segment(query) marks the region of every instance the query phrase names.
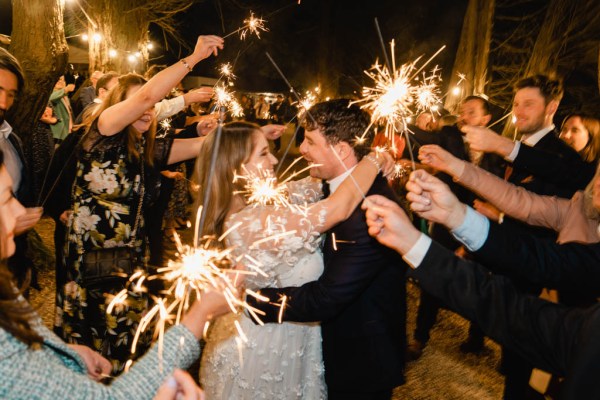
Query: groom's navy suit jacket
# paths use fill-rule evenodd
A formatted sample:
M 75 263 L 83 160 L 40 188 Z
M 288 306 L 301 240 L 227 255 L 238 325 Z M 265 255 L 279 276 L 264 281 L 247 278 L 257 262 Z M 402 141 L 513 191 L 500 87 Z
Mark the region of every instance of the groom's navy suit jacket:
M 347 220 L 332 228 L 327 234 L 323 250 L 325 267 L 322 276 L 316 281 L 309 282 L 299 287 L 261 289 L 260 293 L 270 299 L 270 303 L 259 301 L 249 295 L 247 302 L 268 314 L 260 318 L 265 322 L 277 322 L 280 309 L 278 305 L 282 295 L 287 295 L 287 305 L 282 320 L 302 322 L 322 321 L 323 349 L 325 376 L 329 391 L 342 392 L 376 392 L 390 389 L 404 383 L 406 300 L 405 277 L 406 265 L 398 254 L 381 245 L 373 238 L 369 236 L 364 213 L 359 206 Z M 378 176 L 367 195 L 379 194 L 397 200 L 383 176 Z M 332 233 L 336 235 L 336 243 L 334 248 Z

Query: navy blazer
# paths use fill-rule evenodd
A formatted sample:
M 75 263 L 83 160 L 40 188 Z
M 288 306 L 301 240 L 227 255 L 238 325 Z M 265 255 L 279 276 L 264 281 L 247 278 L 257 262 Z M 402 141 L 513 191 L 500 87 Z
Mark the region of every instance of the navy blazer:
M 454 311 L 478 324 L 486 335 L 519 354 L 537 367 L 565 378 L 561 391 L 561 399 L 600 399 L 600 386 L 597 381 L 600 373 L 600 304 L 585 308 L 571 308 L 519 292 L 508 277 L 491 274 L 481 265 L 459 258 L 437 243 L 433 242 L 420 266 L 408 274 L 418 279 L 422 288 L 442 300 Z M 534 258 L 518 265 L 524 269 L 533 270 L 546 267 L 542 259 Z
M 575 290 L 583 296 L 595 298 L 600 296 L 600 243 L 588 244 L 573 243 L 557 244 L 553 240 L 545 238 L 537 238 L 536 236 L 513 229 L 505 224 L 500 225 L 491 222 L 488 238 L 483 246 L 473 253 L 482 264 L 495 273 L 526 280 L 532 284 L 554 289 L 571 291 Z
M 267 313 L 261 318 L 265 323 L 278 321 L 279 306 L 273 303 L 278 303 L 282 295 L 287 295 L 287 306 L 283 314 L 283 320 L 301 322 L 322 321 L 323 350 L 326 382 L 330 391 L 340 391 L 373 392 L 387 390 L 402 384 L 405 360 L 406 335 L 405 331 L 406 311 L 405 264 L 399 255 L 379 243 L 368 234 L 364 213 L 359 206 L 348 219 L 334 227 L 327 233 L 323 251 L 325 264 L 323 274 L 318 280 L 296 287 L 260 289 L 260 293 L 269 298 L 271 303 L 261 302 L 249 295 L 247 299 L 250 305 Z M 367 194 L 381 194 L 396 201 L 395 196 L 384 178 L 380 174 Z M 332 237 L 335 232 L 337 250 L 333 248 Z
M 582 187 L 580 183 L 575 187 L 568 183 L 569 179 L 555 179 L 570 176 L 572 182 L 580 171 L 584 162 L 576 151 L 559 139 L 556 131 L 551 131 L 546 135 L 532 148 L 526 145 L 521 145 L 518 155 L 513 164 L 513 171 L 508 180 L 510 182 L 537 194 L 567 198 L 571 198 L 576 191 L 583 189 L 589 180 Z M 559 168 L 561 173 L 548 174 L 549 169 Z M 540 156 L 547 155 L 545 162 Z

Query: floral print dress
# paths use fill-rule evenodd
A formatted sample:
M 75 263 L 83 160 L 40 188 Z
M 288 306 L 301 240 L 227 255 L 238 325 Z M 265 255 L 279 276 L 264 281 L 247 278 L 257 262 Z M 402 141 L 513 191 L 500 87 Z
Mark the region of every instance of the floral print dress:
M 145 269 L 146 257 L 143 211 L 139 213 L 137 232 L 133 232 L 143 182 L 144 192 L 155 196 L 156 189 L 147 187 L 159 180 L 155 176 L 166 162 L 172 141 L 157 141 L 155 148 L 155 168 L 146 166 L 143 181 L 141 174 L 141 161 L 128 158 L 125 131 L 112 136 L 102 136 L 94 124 L 78 145 L 78 160 L 76 176 L 72 190 L 72 214 L 68 225 L 64 256 L 67 280 L 57 291 L 55 330 L 66 342 L 86 345 L 98 351 L 113 363 L 113 374 L 121 373 L 127 361 L 136 359 L 148 349 L 151 337 L 141 335 L 134 355 L 130 352 L 132 341 L 141 318 L 148 308 L 148 294 L 129 291 L 129 297 L 125 304 L 117 306 L 109 316 L 106 309 L 114 295 L 125 287 L 126 280 L 87 286 L 83 285 L 81 266 L 85 252 L 97 249 L 131 246 L 134 254 L 134 265 Z M 153 200 L 150 196 L 144 196 L 143 207 Z M 137 146 L 138 151 L 143 151 L 143 140 Z

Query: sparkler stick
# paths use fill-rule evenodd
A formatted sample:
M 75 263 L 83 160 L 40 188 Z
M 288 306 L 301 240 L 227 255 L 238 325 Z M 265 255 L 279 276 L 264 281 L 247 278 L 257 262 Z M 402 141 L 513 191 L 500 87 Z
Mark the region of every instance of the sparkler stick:
M 422 64 L 421 68 L 418 69 L 413 75 L 410 79 L 412 80 L 413 79 L 440 53 L 445 49 L 446 45 L 444 45 L 429 58 L 426 62 Z
M 300 96 L 298 94 L 289 81 L 283 73 L 277 64 L 268 52 L 264 52 L 269 60 L 275 68 L 290 90 L 292 94 L 296 97 L 297 101 L 300 102 L 301 100 Z M 314 123 L 316 124 L 317 123 L 313 116 L 311 115 L 309 110 L 307 108 L 306 112 Z
M 512 115 L 512 112 L 510 112 L 508 113 L 493 123 L 487 126 L 487 128 L 490 128 L 494 126 L 502 121 L 506 119 Z
M 392 70 L 392 69 L 388 56 L 386 48 L 378 22 L 378 17 L 374 19 L 376 29 L 380 43 L 381 44 L 383 53 L 388 69 Z
M 275 171 L 275 175 L 278 176 L 278 173 L 283 164 L 283 162 L 287 156 L 291 147 L 292 144 L 295 140 L 300 128 L 301 128 L 301 121 L 298 121 L 297 125 L 295 129 L 294 133 L 290 139 L 282 156 L 279 161 L 279 162 Z M 286 125 L 292 122 L 296 117 L 295 115 L 292 119 L 286 123 Z
M 363 193 L 363 192 L 358 184 L 352 175 L 353 174 L 348 175 L 348 176 L 351 180 L 355 186 L 357 190 L 361 195 L 362 199 L 365 200 L 366 198 L 365 193 Z M 332 152 L 336 158 L 344 168 L 344 169 L 347 173 L 348 170 L 343 162 L 337 153 L 332 145 L 330 145 Z

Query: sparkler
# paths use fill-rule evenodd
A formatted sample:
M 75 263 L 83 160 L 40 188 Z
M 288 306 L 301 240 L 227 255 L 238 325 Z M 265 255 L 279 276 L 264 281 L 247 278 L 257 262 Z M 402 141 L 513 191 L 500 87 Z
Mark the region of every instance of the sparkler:
M 219 85 L 214 87 L 215 93 L 216 106 L 220 109 L 223 108 L 227 110 L 233 117 L 242 117 L 244 114 L 243 109 L 239 103 L 234 96 L 234 92 L 230 91 L 223 85 Z
M 236 30 L 222 37 L 224 39 L 228 37 L 239 32 L 240 34 L 240 39 L 243 40 L 245 39 L 248 33 L 255 34 L 260 39 L 260 31 L 270 31 L 264 25 L 266 21 L 264 19 L 255 17 L 254 13 L 251 10 L 250 18 L 243 20 L 244 25 Z
M 223 76 L 229 79 L 235 79 L 236 77 L 233 73 L 233 69 L 230 63 L 225 63 L 220 66 L 219 70 L 222 76 Z
M 365 73 L 374 83 L 374 87 L 363 87 L 363 99 L 352 103 L 363 103 L 360 107 L 371 112 L 372 118 L 372 124 L 379 123 L 385 126 L 386 137 L 392 142 L 394 133 L 407 131 L 407 119 L 413 114 L 413 110 L 419 112 L 427 110 L 431 111 L 439 101 L 439 90 L 438 85 L 441 80 L 439 70 L 436 66 L 429 74 L 423 73 L 420 82 L 414 79 L 432 59 L 432 57 L 420 67 L 417 67 L 420 57 L 412 62 L 404 64 L 396 68 L 394 53 L 395 43 L 393 39 L 390 45 L 392 57 L 391 62 L 391 71 L 387 66 L 376 63 Z M 356 140 L 363 140 L 367 130 L 364 135 Z

